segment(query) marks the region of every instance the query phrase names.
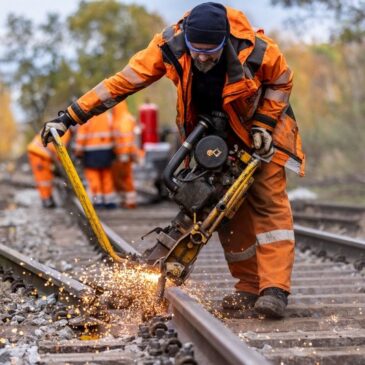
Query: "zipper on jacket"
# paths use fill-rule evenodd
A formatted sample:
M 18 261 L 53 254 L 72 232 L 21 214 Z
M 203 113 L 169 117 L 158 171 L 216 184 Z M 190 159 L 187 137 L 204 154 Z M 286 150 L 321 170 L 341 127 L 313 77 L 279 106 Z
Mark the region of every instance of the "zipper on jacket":
M 188 74 L 188 78 L 185 92 L 184 90 L 183 83 L 182 84 L 182 88 L 184 103 L 184 125 L 186 124 L 187 116 L 187 103 L 189 86 L 192 74 L 192 65 L 190 61 L 190 66 Z

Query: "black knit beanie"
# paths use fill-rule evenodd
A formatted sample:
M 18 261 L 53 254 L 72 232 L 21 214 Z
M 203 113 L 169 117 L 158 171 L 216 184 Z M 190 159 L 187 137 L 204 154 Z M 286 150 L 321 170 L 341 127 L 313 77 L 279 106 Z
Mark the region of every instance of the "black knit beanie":
M 207 2 L 199 5 L 193 8 L 184 23 L 184 29 L 186 33 L 186 37 L 189 42 L 211 44 L 218 45 L 223 41 L 224 37 L 228 35 L 228 23 L 226 10 L 224 6 L 220 4 L 211 2 Z

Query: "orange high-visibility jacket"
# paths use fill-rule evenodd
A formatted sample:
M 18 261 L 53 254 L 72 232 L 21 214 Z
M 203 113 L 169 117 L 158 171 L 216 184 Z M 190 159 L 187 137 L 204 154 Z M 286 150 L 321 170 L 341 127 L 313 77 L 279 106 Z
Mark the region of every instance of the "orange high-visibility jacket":
M 276 152 L 272 160 L 304 175 L 304 155 L 296 121 L 289 103 L 293 75 L 277 45 L 261 31 L 254 32 L 244 13 L 226 6 L 230 29 L 230 36 L 226 44 L 227 64 L 226 82 L 223 91 L 223 108 L 228 115 L 232 129 L 249 148 L 252 144 L 250 133 L 253 123 L 272 131 Z M 182 140 L 196 122 L 196 118 L 191 107 L 192 61 L 186 46 L 182 26 L 183 18 L 178 23 L 166 28 L 163 32 L 155 35 L 147 48 L 134 55 L 124 69 L 113 76 L 103 81 L 80 98 L 67 109 L 70 114 L 81 125 L 91 117 L 108 109 L 135 92 L 144 88 L 165 75 L 173 81 L 177 88 L 177 124 Z
M 74 148 L 75 154 L 83 157 L 84 166 L 91 168 L 106 168 L 110 166 L 114 158 L 114 151 L 113 153 L 114 146 L 112 124 L 112 120 L 109 113 L 103 113 L 90 119 L 89 123 L 80 126 L 77 131 Z
M 54 145 L 50 143 L 45 147 L 44 148 L 40 134 L 39 132 L 28 145 L 27 147 L 27 151 L 42 157 L 42 158 L 52 161 L 50 160 L 54 160 L 57 158 L 57 154 Z M 71 131 L 69 130 L 61 137 L 61 140 L 65 146 L 68 144 L 71 138 Z
M 135 135 L 136 121 L 134 117 L 130 113 L 126 101 L 123 101 L 115 106 L 112 110 L 113 128 L 113 134 L 115 143 L 115 147 L 114 151 L 120 160 L 125 162 L 132 159 L 138 155 L 138 148 L 136 144 Z

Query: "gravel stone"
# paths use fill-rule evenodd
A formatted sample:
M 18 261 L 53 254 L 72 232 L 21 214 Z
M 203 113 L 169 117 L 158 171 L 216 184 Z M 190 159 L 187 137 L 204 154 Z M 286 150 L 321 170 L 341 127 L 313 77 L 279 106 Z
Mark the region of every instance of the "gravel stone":
M 74 334 L 71 328 L 67 326 L 61 330 L 57 332 L 57 335 L 61 338 L 59 339 L 64 339 L 68 340 L 74 338 Z
M 21 315 L 17 315 L 13 317 L 13 321 L 14 320 L 18 323 L 22 323 L 25 319 L 25 317 Z
M 56 329 L 60 329 L 64 327 L 68 324 L 68 320 L 64 319 L 54 322 L 54 324 L 53 324 Z
M 36 329 L 34 332 L 35 336 L 40 337 L 43 335 L 43 331 L 39 329 Z
M 31 323 L 33 325 L 40 326 L 46 324 L 47 324 L 48 321 L 46 319 L 42 318 L 36 318 L 32 320 Z

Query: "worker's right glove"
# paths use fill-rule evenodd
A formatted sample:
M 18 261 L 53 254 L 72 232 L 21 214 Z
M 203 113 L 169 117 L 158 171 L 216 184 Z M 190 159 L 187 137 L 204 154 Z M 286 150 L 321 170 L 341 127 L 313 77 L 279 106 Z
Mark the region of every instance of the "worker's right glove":
M 50 131 L 51 128 L 55 128 L 57 131 L 60 137 L 64 135 L 64 134 L 71 125 L 76 125 L 76 123 L 71 117 L 68 113 L 67 111 L 61 111 L 58 113 L 58 117 L 52 120 L 45 123 L 42 130 L 41 135 L 42 141 L 44 146 L 46 147 L 48 143 L 52 142 L 53 141 L 53 137 Z
M 270 159 L 274 153 L 275 152 L 274 150 L 272 137 L 271 133 L 264 128 L 255 126 L 253 126 L 251 130 L 251 133 L 253 141 L 253 146 L 255 149 L 257 154 L 264 159 Z

